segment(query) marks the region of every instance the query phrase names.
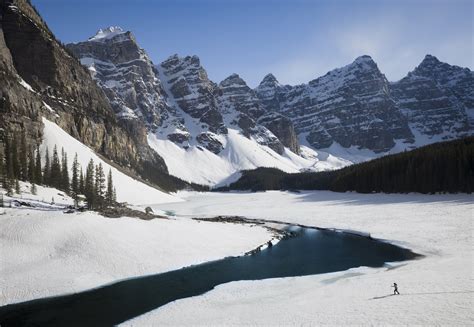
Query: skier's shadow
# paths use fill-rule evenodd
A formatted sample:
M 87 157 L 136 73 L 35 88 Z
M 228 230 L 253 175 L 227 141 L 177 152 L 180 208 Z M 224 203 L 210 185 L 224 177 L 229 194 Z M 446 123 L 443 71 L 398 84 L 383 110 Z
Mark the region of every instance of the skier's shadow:
M 434 292 L 416 293 L 407 293 L 399 294 L 404 296 L 409 295 L 425 295 L 444 294 L 449 294 L 468 293 L 474 293 L 474 291 L 448 291 L 444 292 Z M 396 294 L 390 294 L 388 295 L 375 297 L 368 299 L 370 300 L 381 299 L 393 296 Z
M 371 298 L 370 300 L 379 299 L 381 299 L 389 297 L 394 296 L 394 294 L 390 294 L 388 295 L 376 297 Z

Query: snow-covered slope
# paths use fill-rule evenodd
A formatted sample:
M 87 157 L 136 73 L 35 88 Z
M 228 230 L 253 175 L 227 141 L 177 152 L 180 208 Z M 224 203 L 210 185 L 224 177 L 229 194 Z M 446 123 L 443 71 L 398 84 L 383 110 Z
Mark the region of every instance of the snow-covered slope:
M 44 118 L 43 117 L 44 129 L 44 137 L 40 150 L 43 154 L 48 146 L 51 156 L 54 146 L 57 146 L 59 152 L 62 147 L 68 155 L 68 162 L 71 169 L 74 156 L 77 152 L 78 157 L 78 161 L 84 172 L 90 159 L 93 159 L 96 164 L 102 163 L 105 173 L 112 169 L 113 179 L 117 193 L 117 200 L 120 202 L 127 202 L 132 204 L 155 203 L 183 201 L 179 198 L 168 194 L 134 179 L 118 170 L 118 169 L 110 165 L 98 156 L 89 148 L 71 136 L 54 123 Z
M 194 145 L 185 149 L 165 139 L 154 134 L 149 134 L 148 139 L 150 146 L 166 161 L 170 173 L 185 180 L 207 185 L 222 185 L 232 182 L 237 173 L 241 170 L 252 169 L 259 167 L 274 167 L 287 172 L 297 172 L 303 170 L 326 170 L 347 165 L 351 162 L 328 155 L 323 152 L 317 152 L 309 148 L 305 147 L 300 156 L 285 148 L 283 153 L 279 154 L 270 148 L 244 136 L 237 129 L 228 129 L 228 134 L 221 138 L 224 145 L 223 151 L 216 154 L 198 145 Z

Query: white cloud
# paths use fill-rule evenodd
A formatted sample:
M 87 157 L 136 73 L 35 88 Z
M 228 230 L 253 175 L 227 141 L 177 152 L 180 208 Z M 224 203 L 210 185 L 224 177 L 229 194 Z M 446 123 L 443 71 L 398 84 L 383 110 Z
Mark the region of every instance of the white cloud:
M 318 77 L 333 69 L 348 64 L 361 55 L 370 55 L 378 65 L 380 70 L 392 81 L 400 79 L 417 66 L 428 53 L 436 56 L 442 61 L 465 67 L 473 68 L 473 30 L 460 33 L 447 27 L 442 29 L 434 25 L 437 18 L 436 14 L 431 15 L 429 19 L 414 20 L 415 14 L 406 16 L 392 13 L 357 21 L 335 22 L 324 31 L 315 31 L 306 41 L 306 45 L 295 54 L 287 60 L 282 60 L 271 63 L 266 67 L 267 71 L 274 73 L 281 83 L 288 84 L 296 84 L 303 83 Z

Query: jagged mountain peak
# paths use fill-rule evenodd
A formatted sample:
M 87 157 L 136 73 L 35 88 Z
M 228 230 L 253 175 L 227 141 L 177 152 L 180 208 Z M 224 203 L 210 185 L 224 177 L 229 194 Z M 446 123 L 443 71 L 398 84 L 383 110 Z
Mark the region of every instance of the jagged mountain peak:
M 142 121 L 151 128 L 156 128 L 160 121 L 161 113 L 166 106 L 162 94 L 161 85 L 156 75 L 153 63 L 144 50 L 140 48 L 131 32 L 125 31 L 120 27 L 116 26 L 100 29 L 95 36 L 86 41 L 67 45 L 70 50 L 78 57 L 83 65 L 87 66 L 95 80 L 104 91 L 117 116 L 121 119 L 126 120 Z
M 354 60 L 355 63 L 370 62 L 374 62 L 374 61 L 370 55 L 362 55 L 358 57 Z
M 413 72 L 416 73 L 421 73 L 426 72 L 440 66 L 451 67 L 451 65 L 445 63 L 440 61 L 438 58 L 430 54 L 427 54 L 421 62 L 415 69 Z
M 358 57 L 351 63 L 345 66 L 331 70 L 323 76 L 309 82 L 309 85 L 313 87 L 319 87 L 323 86 L 326 90 L 339 88 L 349 81 L 354 81 L 361 82 L 365 80 L 367 81 L 375 79 L 382 81 L 384 83 L 386 82 L 386 78 L 380 71 L 374 60 L 369 55 L 363 55 Z
M 177 54 L 173 54 L 165 60 L 160 64 L 163 68 L 169 69 L 172 67 L 174 67 L 178 69 L 184 69 L 184 67 L 194 66 L 196 68 L 200 68 L 201 64 L 200 62 L 200 58 L 196 55 L 182 57 Z
M 446 72 L 453 73 L 462 73 L 470 75 L 472 73 L 469 68 L 465 68 L 449 64 L 441 61 L 436 57 L 427 53 L 422 62 L 416 67 L 414 71 L 409 74 L 419 75 L 420 76 L 439 77 L 439 74 L 443 72 L 448 73 Z
M 280 84 L 276 77 L 271 73 L 270 73 L 266 75 L 265 76 L 260 83 L 258 87 L 262 87 L 264 86 L 269 87 L 274 86 L 272 87 L 280 86 Z
M 242 86 L 247 86 L 246 82 L 237 74 L 235 73 L 233 73 L 222 81 L 221 81 L 219 85 L 222 87 L 225 87 L 233 85 Z
M 94 36 L 88 39 L 88 41 L 102 42 L 113 38 L 118 35 L 127 35 L 132 36 L 131 32 L 123 30 L 121 27 L 117 26 L 109 26 L 109 27 L 101 29 L 98 30 Z
M 358 57 L 349 65 L 345 67 L 353 67 L 355 66 L 363 69 L 364 70 L 374 70 L 379 71 L 378 67 L 376 63 L 372 58 L 371 56 L 367 55 L 363 55 Z
M 439 60 L 434 56 L 428 54 L 418 66 L 406 76 L 403 80 L 432 80 L 441 85 L 452 87 L 456 89 L 455 93 L 459 95 L 464 99 L 465 105 L 469 108 L 474 108 L 474 89 L 472 86 L 474 82 L 474 73 L 470 69 L 448 64 Z
M 426 54 L 424 58 L 422 63 L 424 62 L 426 63 L 431 62 L 436 63 L 440 63 L 439 59 L 435 56 L 430 54 Z

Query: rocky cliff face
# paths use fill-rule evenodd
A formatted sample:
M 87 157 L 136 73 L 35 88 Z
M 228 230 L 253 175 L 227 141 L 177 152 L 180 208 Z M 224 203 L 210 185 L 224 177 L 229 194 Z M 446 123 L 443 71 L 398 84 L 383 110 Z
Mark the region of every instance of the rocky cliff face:
M 217 85 L 209 79 L 197 56 L 181 57 L 174 55 L 155 67 L 145 52 L 137 44 L 132 34 L 116 26 L 100 30 L 87 41 L 68 45 L 69 49 L 79 58 L 105 93 L 120 119 L 129 121 L 144 121 L 150 131 L 185 148 L 196 145 L 204 147 L 217 155 L 223 150 L 228 127 L 239 129 L 247 138 L 252 138 L 260 144 L 269 146 L 278 153 L 283 153 L 285 145 L 297 153 L 298 147 L 291 120 L 279 118 L 273 123 L 272 118 L 276 114 L 266 115 L 261 124 L 256 121 L 265 114 L 254 91 L 236 74 L 231 76 Z
M 361 56 L 349 65 L 332 71 L 308 83 L 292 87 L 280 85 L 273 75 L 267 75 L 255 91 L 266 111 L 277 112 L 289 118 L 294 123 L 297 133 L 315 148 L 326 148 L 335 142 L 343 146 L 369 149 L 380 153 L 388 151 L 393 148 L 397 140 L 408 146 L 416 141 L 413 132 L 428 140 L 456 138 L 473 133 L 473 74 L 469 69 L 452 66 L 440 62 L 434 57 L 428 55 L 419 67 L 399 82 L 389 83 L 369 56 Z
M 92 79 L 89 73 L 55 38 L 41 18 L 27 0 L 13 0 L 0 2 L 1 23 L 0 44 L 1 61 L 0 72 L 0 122 L 2 130 L 12 132 L 27 131 L 29 144 L 41 142 L 42 130 L 41 115 L 54 121 L 70 134 L 99 153 L 133 172 L 143 173 L 146 167 L 152 167 L 165 175 L 167 171 L 165 163 L 146 143 L 146 127 L 141 123 L 136 123 L 132 126 L 118 122 L 116 116 L 103 92 Z
M 389 151 L 395 144 L 395 139 L 401 139 L 412 140 L 412 135 L 406 123 L 405 117 L 399 112 L 390 96 L 389 83 L 371 58 L 367 56 L 363 56 L 356 59 L 352 64 L 332 71 L 323 76 L 308 83 L 293 87 L 281 86 L 271 74 L 265 78 L 256 90 L 267 110 L 278 111 L 292 120 L 298 133 L 304 135 L 307 141 L 316 148 L 327 148 L 335 141 L 345 147 L 355 146 L 361 148 L 367 148 L 377 152 Z
M 160 123 L 161 113 L 166 110 L 166 105 L 164 100 L 160 82 L 156 77 L 156 72 L 154 66 L 144 50 L 137 45 L 135 38 L 130 32 L 125 32 L 119 27 L 110 27 L 100 31 L 86 42 L 71 44 L 67 46 L 80 60 L 83 65 L 87 67 L 93 77 L 106 95 L 116 114 L 119 119 L 141 120 L 152 129 L 156 129 Z
M 258 121 L 265 113 L 254 91 L 248 87 L 244 80 L 237 74 L 233 74 L 219 83 L 219 95 L 217 99 L 220 111 L 225 115 L 227 124 L 237 126 L 241 129 L 243 134 L 254 139 L 260 144 L 268 146 L 276 152 L 280 154 L 284 151 L 284 145 L 276 135 L 273 130 L 266 125 Z M 277 127 L 276 125 L 271 127 Z
M 175 55 L 155 66 L 143 50 L 137 44 L 132 34 L 116 27 L 102 30 L 85 42 L 69 45 L 70 49 L 78 56 L 108 97 L 119 118 L 129 124 L 142 122 L 159 140 L 169 140 L 184 149 L 193 147 L 204 148 L 218 155 L 227 151 L 229 129 L 235 130 L 257 144 L 269 147 L 279 154 L 283 154 L 286 147 L 296 154 L 300 153 L 300 140 L 316 149 L 325 149 L 336 143 L 345 148 L 368 149 L 380 154 L 412 147 L 446 138 L 455 138 L 472 133 L 473 101 L 472 74 L 469 70 L 441 63 L 430 55 L 407 77 L 396 83 L 389 83 L 370 56 L 361 56 L 348 65 L 334 70 L 308 83 L 295 86 L 281 85 L 272 73 L 265 76 L 257 88 L 251 89 L 239 75 L 233 74 L 218 84 L 211 81 L 197 56 L 180 57 Z
M 466 68 L 462 68 L 443 63 L 433 56 L 427 55 L 420 65 L 401 80 L 391 85 L 392 94 L 400 110 L 407 118 L 410 124 L 414 129 L 430 138 L 438 136 L 444 139 L 456 138 L 473 132 L 474 94 L 474 81 L 473 72 Z
M 197 119 L 202 123 L 207 125 L 210 131 L 214 133 L 227 134 L 227 129 L 223 123 L 222 116 L 218 110 L 215 98 L 216 86 L 208 77 L 206 72 L 200 64 L 200 59 L 196 56 L 189 56 L 182 58 L 175 55 L 160 64 L 160 76 L 167 85 L 167 87 L 178 107 L 193 118 Z

